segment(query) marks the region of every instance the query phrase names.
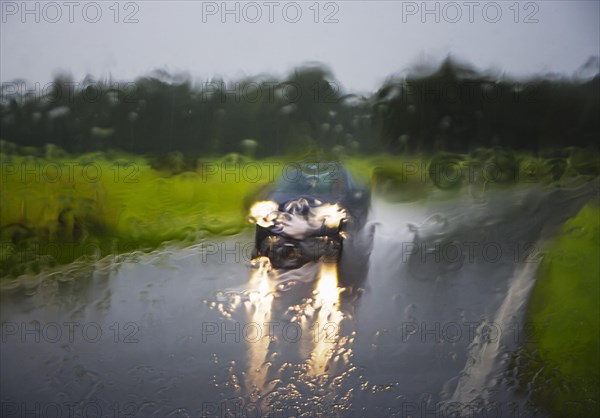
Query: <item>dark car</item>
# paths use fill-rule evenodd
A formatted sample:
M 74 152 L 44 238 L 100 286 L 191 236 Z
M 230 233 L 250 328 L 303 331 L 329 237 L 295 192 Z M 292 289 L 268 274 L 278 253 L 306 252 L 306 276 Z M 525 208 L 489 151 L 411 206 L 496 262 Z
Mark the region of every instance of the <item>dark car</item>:
M 364 224 L 369 208 L 370 194 L 367 188 L 358 185 L 348 170 L 337 162 L 326 162 L 310 163 L 303 162 L 286 166 L 280 179 L 269 186 L 262 192 L 250 210 L 250 221 L 257 223 L 253 258 L 264 256 L 269 258 L 273 267 L 281 269 L 297 268 L 308 262 L 321 260 L 338 261 L 341 255 L 345 237 L 357 230 Z

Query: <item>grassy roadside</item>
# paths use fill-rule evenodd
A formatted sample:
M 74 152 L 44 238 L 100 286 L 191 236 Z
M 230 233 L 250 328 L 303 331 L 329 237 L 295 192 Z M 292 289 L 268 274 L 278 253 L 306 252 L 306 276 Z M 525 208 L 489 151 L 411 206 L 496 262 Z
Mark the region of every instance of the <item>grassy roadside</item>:
M 350 158 L 348 162 L 351 168 L 370 177 L 375 192 L 393 201 L 410 201 L 442 197 L 452 198 L 459 193 L 468 193 L 472 195 L 479 195 L 493 189 L 509 187 L 516 184 L 524 184 L 559 185 L 564 181 L 578 177 L 592 177 L 600 175 L 600 156 L 597 151 L 569 148 L 546 157 L 536 156 L 529 153 L 517 152 L 501 149 L 478 149 L 469 154 L 461 154 L 441 152 L 432 156 L 428 155 L 396 156 L 384 155 L 367 158 Z
M 540 266 L 537 282 L 529 302 L 526 323 L 529 327 L 526 344 L 515 359 L 513 367 L 517 367 L 521 390 L 531 392 L 534 402 L 550 412 L 553 417 L 585 417 L 600 416 L 600 260 L 598 256 L 600 248 L 600 207 L 589 205 L 582 209 L 578 215 L 565 223 L 560 234 L 550 246 Z
M 69 158 L 51 159 L 26 156 L 11 156 L 3 159 L 0 199 L 2 209 L 0 228 L 0 276 L 16 276 L 26 273 L 35 273 L 46 267 L 70 262 L 84 255 L 96 257 L 136 250 L 150 250 L 167 241 L 195 242 L 200 238 L 212 235 L 226 235 L 238 232 L 247 225 L 242 203 L 244 198 L 269 180 L 267 175 L 252 182 L 236 177 L 235 162 L 213 160 L 205 163 L 197 170 L 176 174 L 152 168 L 144 157 L 128 156 L 110 160 L 101 154 Z
M 167 166 L 157 166 L 145 157 L 111 153 L 96 153 L 70 157 L 51 145 L 44 152 L 34 149 L 0 154 L 1 171 L 0 186 L 0 277 L 14 277 L 27 273 L 37 273 L 45 268 L 67 263 L 86 255 L 93 258 L 138 250 L 151 250 L 168 241 L 191 243 L 210 236 L 235 234 L 247 226 L 246 213 L 249 198 L 261 187 L 279 176 L 286 163 L 305 158 L 297 156 L 266 160 L 254 160 L 235 153 L 216 158 L 198 160 L 193 165 L 185 164 L 182 156 L 166 156 Z M 399 156 L 343 157 L 342 161 L 358 176 L 370 181 L 374 193 L 393 201 L 411 201 L 437 197 L 451 197 L 463 192 L 482 193 L 491 188 L 526 182 L 550 183 L 581 174 L 597 175 L 600 169 L 598 156 L 581 150 L 566 150 L 561 158 L 540 158 L 508 151 L 484 149 L 468 155 L 441 153 L 431 157 L 421 155 Z

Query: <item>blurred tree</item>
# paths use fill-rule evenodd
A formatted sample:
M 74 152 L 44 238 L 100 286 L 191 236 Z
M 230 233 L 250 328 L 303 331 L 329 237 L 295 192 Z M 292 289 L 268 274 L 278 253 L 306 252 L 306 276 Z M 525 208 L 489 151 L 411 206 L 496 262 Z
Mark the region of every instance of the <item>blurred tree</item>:
M 96 81 L 89 76 L 75 84 L 71 77 L 62 75 L 40 93 L 27 96 L 7 92 L 4 85 L 0 113 L 1 138 L 22 146 L 42 147 L 53 143 L 67 152 L 86 152 L 119 149 L 134 153 L 163 155 L 178 151 L 183 153 L 187 165 L 198 158 L 243 151 L 259 158 L 303 150 L 372 153 L 384 150 L 394 153 L 432 152 L 436 151 L 465 152 L 481 147 L 503 146 L 508 148 L 541 151 L 569 146 L 596 146 L 600 133 L 600 77 L 595 69 L 597 60 L 590 59 L 574 79 L 535 79 L 519 82 L 479 73 L 468 66 L 447 59 L 437 69 L 388 80 L 371 98 L 345 93 L 328 68 L 317 65 L 299 67 L 283 79 L 268 76 L 250 77 L 229 83 L 216 79 L 193 87 L 188 75 L 171 75 L 162 70 L 128 83 L 105 80 Z M 257 143 L 252 152 L 239 146 L 249 137 Z

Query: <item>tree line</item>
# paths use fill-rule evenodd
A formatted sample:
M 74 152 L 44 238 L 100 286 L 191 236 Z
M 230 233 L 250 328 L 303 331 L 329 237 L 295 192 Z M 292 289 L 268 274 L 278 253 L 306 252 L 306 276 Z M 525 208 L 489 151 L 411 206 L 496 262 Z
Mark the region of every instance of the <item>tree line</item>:
M 328 69 L 322 66 L 299 67 L 282 79 L 269 76 L 251 77 L 232 82 L 217 79 L 199 83 L 186 78 L 158 71 L 130 82 L 97 81 L 88 76 L 79 83 L 61 75 L 45 86 L 27 84 L 23 81 L 3 83 L 0 107 L 0 139 L 26 152 L 52 144 L 70 153 L 117 150 L 140 154 L 162 156 L 177 152 L 188 158 L 221 155 L 234 152 L 247 154 L 259 158 L 306 150 L 331 151 L 355 154 L 433 152 L 437 151 L 468 152 L 481 147 L 502 147 L 540 152 L 569 146 L 596 147 L 600 136 L 600 75 L 585 80 L 538 78 L 522 81 L 493 77 L 447 59 L 436 70 L 388 79 L 374 94 L 367 97 L 344 91 Z

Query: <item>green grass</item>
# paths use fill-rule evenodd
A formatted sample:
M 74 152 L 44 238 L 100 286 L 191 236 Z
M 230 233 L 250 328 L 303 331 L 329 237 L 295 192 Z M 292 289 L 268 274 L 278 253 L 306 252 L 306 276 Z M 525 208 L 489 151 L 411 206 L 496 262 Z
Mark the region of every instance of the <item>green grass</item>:
M 533 324 L 530 340 L 519 355 L 520 369 L 520 378 L 524 387 L 529 387 L 537 404 L 542 405 L 555 417 L 600 417 L 600 257 L 600 208 L 588 205 L 574 218 L 564 224 L 561 235 L 552 243 L 541 264 L 535 288 L 529 303 L 526 323 Z
M 186 165 L 182 155 L 167 157 L 165 161 L 181 162 L 170 168 L 153 165 L 144 157 L 119 154 L 114 152 L 89 154 L 71 157 L 55 147 L 47 146 L 45 154 L 38 149 L 0 154 L 1 171 L 0 186 L 0 277 L 14 277 L 27 273 L 36 273 L 48 266 L 67 263 L 85 255 L 96 257 L 138 250 L 152 250 L 166 242 L 192 243 L 209 236 L 234 234 L 248 226 L 246 216 L 250 198 L 273 177 L 269 175 L 269 163 L 280 169 L 287 162 L 308 158 L 299 155 L 267 160 L 254 160 L 235 154 L 200 160 L 196 164 Z M 477 150 L 470 155 L 441 153 L 435 155 L 346 157 L 342 160 L 357 176 L 370 182 L 375 194 L 393 201 L 410 201 L 453 197 L 465 192 L 480 193 L 495 187 L 509 187 L 513 184 L 527 182 L 557 183 L 563 178 L 580 174 L 597 175 L 600 166 L 597 154 L 575 150 L 568 151 L 569 157 L 558 159 L 544 159 L 503 150 Z M 262 170 L 258 177 L 252 166 Z M 190 170 L 180 172 L 184 166 Z M 496 169 L 484 171 L 490 166 Z
M 501 149 L 478 149 L 470 154 L 461 154 L 441 152 L 432 156 L 419 154 L 395 156 L 385 155 L 367 158 L 349 158 L 349 165 L 360 172 L 368 173 L 375 192 L 393 201 L 408 201 L 444 198 L 452 198 L 462 193 L 480 195 L 490 190 L 506 188 L 519 184 L 560 185 L 562 181 L 579 176 L 593 177 L 600 175 L 600 156 L 597 151 L 576 149 L 562 150 L 563 157 L 544 158 L 521 152 L 514 152 Z
M 129 156 L 114 160 L 108 160 L 100 154 L 81 156 L 75 159 L 47 159 L 19 156 L 4 157 L 0 194 L 1 212 L 0 259 L 0 276 L 16 276 L 29 272 L 34 274 L 44 267 L 70 262 L 85 254 L 98 256 L 141 249 L 146 250 L 155 248 L 165 241 L 194 242 L 205 236 L 234 234 L 247 226 L 243 204 L 245 196 L 251 195 L 269 179 L 266 175 L 255 183 L 221 175 L 221 160 L 211 160 L 209 174 L 201 168 L 193 172 L 186 172 L 174 175 L 151 168 L 144 158 Z M 61 175 L 57 175 L 57 166 L 61 168 Z M 228 166 L 235 168 L 235 161 Z

